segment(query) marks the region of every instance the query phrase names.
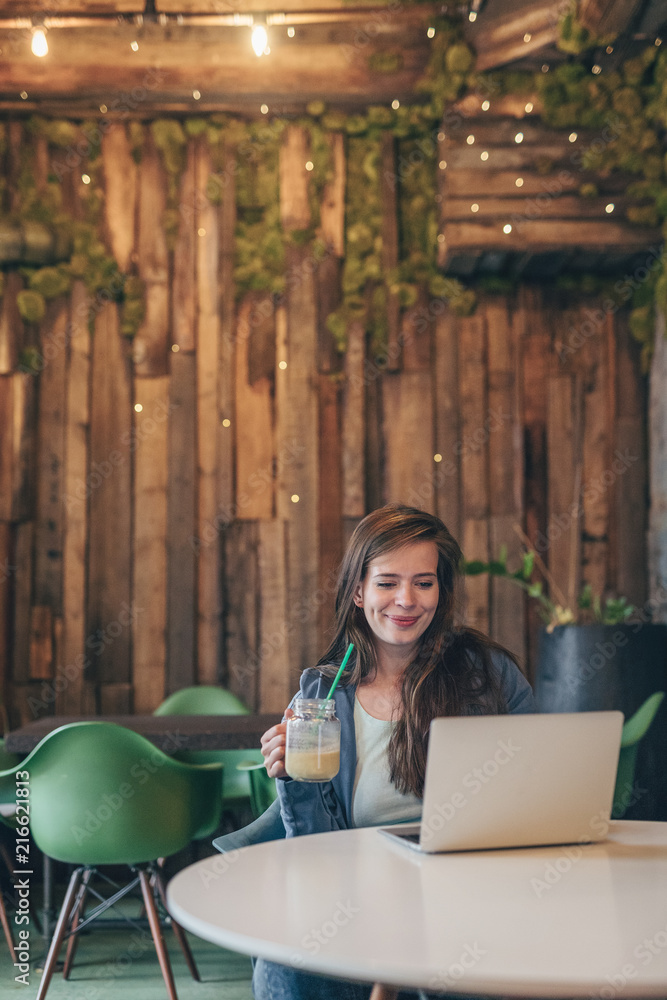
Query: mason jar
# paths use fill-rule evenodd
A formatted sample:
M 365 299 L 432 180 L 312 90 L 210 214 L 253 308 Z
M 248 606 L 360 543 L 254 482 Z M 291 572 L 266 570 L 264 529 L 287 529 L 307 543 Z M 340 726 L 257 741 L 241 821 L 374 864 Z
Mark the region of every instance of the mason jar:
M 338 773 L 340 764 L 340 722 L 335 714 L 335 699 L 310 699 L 296 698 L 293 707 L 294 715 L 287 720 L 286 741 L 285 770 L 294 780 L 311 782 L 328 781 Z

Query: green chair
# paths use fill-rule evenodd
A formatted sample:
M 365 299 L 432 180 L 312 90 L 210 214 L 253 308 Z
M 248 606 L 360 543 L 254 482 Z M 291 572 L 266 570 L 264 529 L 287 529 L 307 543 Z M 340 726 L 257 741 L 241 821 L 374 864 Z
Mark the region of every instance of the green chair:
M 12 791 L 12 797 L 5 796 L 6 801 L 0 799 L 0 822 L 12 829 L 16 828 L 16 792 L 15 787 Z M 2 893 L 0 893 L 0 921 L 10 954 L 14 960 L 15 955 L 13 934 Z M 16 755 L 8 753 L 5 748 L 4 739 L 0 739 L 0 770 L 4 770 L 19 764 L 19 759 Z M 0 841 L 0 852 L 6 867 L 11 876 L 14 868 L 4 843 Z
M 164 874 L 158 860 L 184 849 L 192 839 L 205 837 L 216 830 L 220 819 L 220 765 L 192 766 L 172 759 L 139 734 L 109 722 L 82 722 L 66 725 L 47 735 L 22 763 L 0 772 L 0 801 L 4 800 L 25 774 L 29 775 L 31 833 L 38 849 L 51 858 L 75 866 L 52 938 L 37 997 L 41 1000 L 46 995 L 62 943 L 70 932 L 63 976 L 68 977 L 74 955 L 77 933 L 139 885 L 169 999 L 177 1000 L 173 975 L 161 930 L 156 897 L 164 901 Z M 130 882 L 119 888 L 101 872 L 99 876 L 115 889 L 106 900 L 90 884 L 100 865 L 129 866 L 133 873 Z M 175 921 L 171 923 L 194 979 L 199 978 L 184 932 Z M 100 902 L 87 914 L 85 902 L 88 892 Z
M 259 817 L 276 797 L 275 782 L 267 776 L 264 766 L 264 760 L 259 750 L 218 750 L 214 751 L 183 751 L 176 754 L 177 759 L 191 763 L 219 762 L 223 764 L 222 792 L 223 808 L 233 809 L 249 803 L 254 818 Z M 251 712 L 241 699 L 226 689 L 210 685 L 201 685 L 184 688 L 172 694 L 154 711 L 153 715 L 247 715 Z
M 612 812 L 612 817 L 617 820 L 624 815 L 630 803 L 633 791 L 637 756 L 639 742 L 647 732 L 665 696 L 665 692 L 656 692 L 648 698 L 629 720 L 625 721 L 622 731 L 621 746 L 614 796 Z

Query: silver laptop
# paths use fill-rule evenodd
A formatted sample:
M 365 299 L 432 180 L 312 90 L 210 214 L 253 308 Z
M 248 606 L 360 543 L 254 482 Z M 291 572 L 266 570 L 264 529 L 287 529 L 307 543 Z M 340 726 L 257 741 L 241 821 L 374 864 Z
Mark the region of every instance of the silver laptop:
M 600 841 L 607 836 L 618 764 L 623 716 L 619 710 L 555 714 L 525 714 L 440 718 L 431 722 L 421 823 L 380 827 L 380 832 L 425 853 Z

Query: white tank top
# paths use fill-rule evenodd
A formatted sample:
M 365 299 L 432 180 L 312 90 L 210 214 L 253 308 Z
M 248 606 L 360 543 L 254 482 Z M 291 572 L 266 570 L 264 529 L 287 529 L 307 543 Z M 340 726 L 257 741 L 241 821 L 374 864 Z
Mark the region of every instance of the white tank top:
M 355 696 L 354 715 L 357 759 L 352 802 L 352 820 L 354 828 L 407 821 L 417 821 L 421 819 L 422 799 L 411 793 L 405 794 L 399 792 L 390 780 L 387 750 L 394 722 L 377 719 L 366 712 Z

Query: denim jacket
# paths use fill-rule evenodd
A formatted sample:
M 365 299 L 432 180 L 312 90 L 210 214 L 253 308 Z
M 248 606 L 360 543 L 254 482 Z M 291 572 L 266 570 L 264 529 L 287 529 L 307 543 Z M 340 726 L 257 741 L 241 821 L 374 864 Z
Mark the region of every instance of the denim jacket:
M 336 714 L 341 724 L 340 771 L 331 781 L 314 783 L 295 781 L 289 779 L 276 781 L 283 822 L 287 837 L 352 828 L 352 800 L 357 760 L 354 721 L 354 709 L 356 686 L 339 686 L 335 694 Z M 514 662 L 504 655 L 493 651 L 491 655 L 493 664 L 500 674 L 501 688 L 510 713 L 532 713 L 537 711 L 531 687 Z M 301 675 L 300 690 L 295 698 L 326 698 L 332 679 L 323 676 L 317 668 L 308 668 Z

